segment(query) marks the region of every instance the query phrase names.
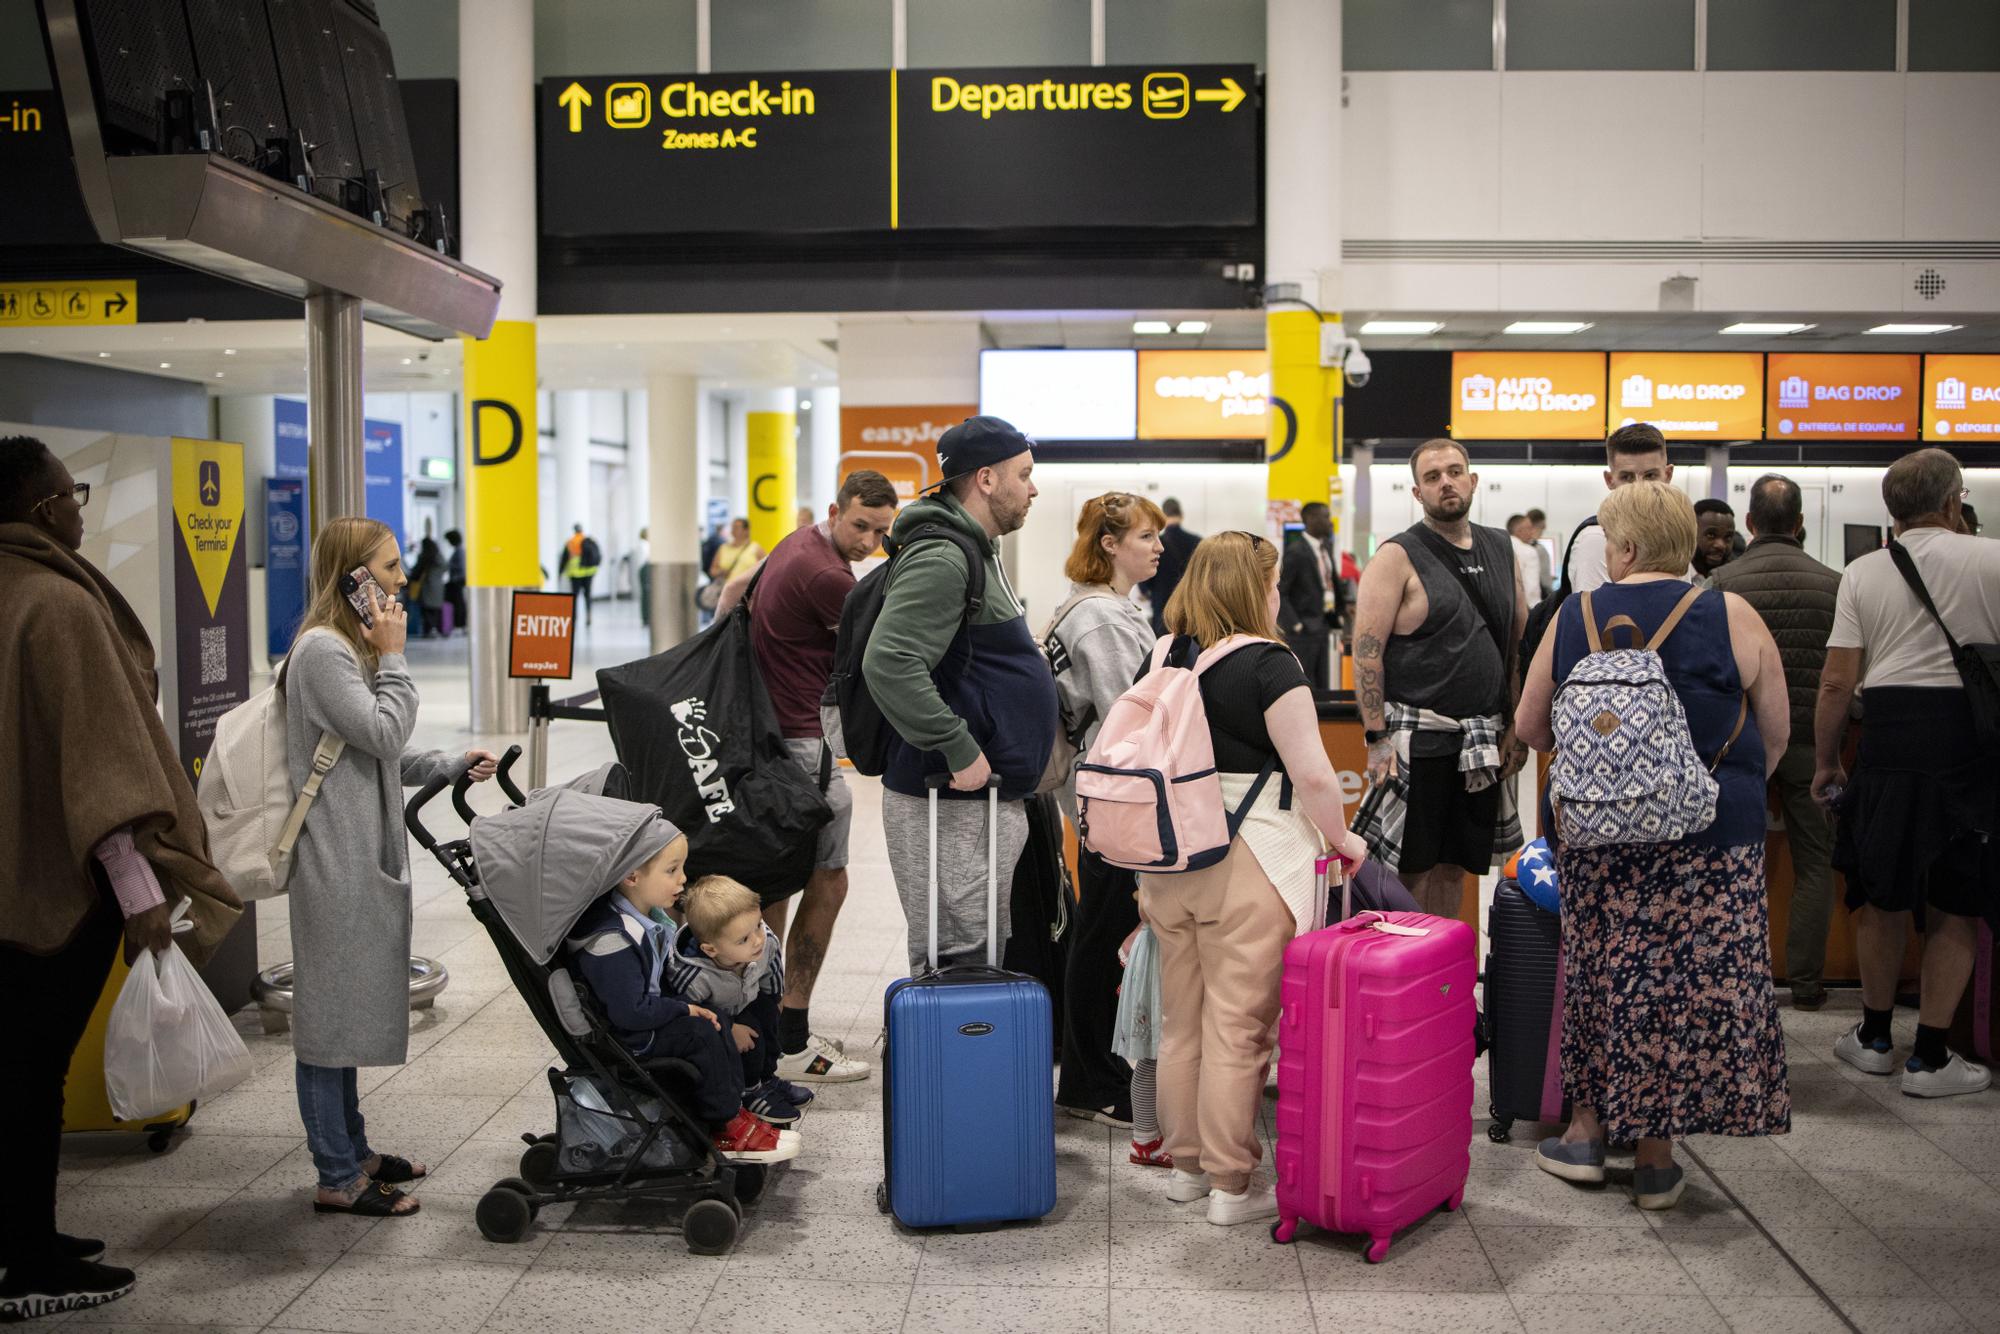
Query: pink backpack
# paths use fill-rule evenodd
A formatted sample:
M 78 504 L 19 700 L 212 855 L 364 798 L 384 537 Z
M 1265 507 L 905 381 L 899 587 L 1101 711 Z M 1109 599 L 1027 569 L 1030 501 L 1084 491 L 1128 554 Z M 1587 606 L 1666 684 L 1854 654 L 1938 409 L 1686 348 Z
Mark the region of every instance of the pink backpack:
M 1219 642 L 1200 654 L 1192 668 L 1165 666 L 1173 636 L 1159 639 L 1149 672 L 1119 698 L 1106 715 L 1087 756 L 1075 771 L 1080 839 L 1085 847 L 1115 867 L 1158 874 L 1200 870 L 1224 858 L 1241 820 L 1276 767 L 1274 758 L 1235 813 L 1225 808 L 1198 676 L 1239 648 L 1272 642 L 1241 634 Z

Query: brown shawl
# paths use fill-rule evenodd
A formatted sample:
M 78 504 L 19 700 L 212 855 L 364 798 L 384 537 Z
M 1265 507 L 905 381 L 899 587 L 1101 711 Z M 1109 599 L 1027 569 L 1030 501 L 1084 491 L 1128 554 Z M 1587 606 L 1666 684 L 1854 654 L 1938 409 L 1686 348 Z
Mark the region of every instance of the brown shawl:
M 193 791 L 156 707 L 158 685 L 153 646 L 129 604 L 100 571 L 38 528 L 24 523 L 0 524 L 0 719 L 7 720 L 0 730 L 0 941 L 42 955 L 66 946 L 101 896 L 91 872 L 93 850 L 107 835 L 130 825 L 138 849 L 154 867 L 170 904 L 188 898 L 195 930 L 177 941 L 197 962 L 204 960 L 241 914 L 241 904 L 208 858 L 205 829 Z

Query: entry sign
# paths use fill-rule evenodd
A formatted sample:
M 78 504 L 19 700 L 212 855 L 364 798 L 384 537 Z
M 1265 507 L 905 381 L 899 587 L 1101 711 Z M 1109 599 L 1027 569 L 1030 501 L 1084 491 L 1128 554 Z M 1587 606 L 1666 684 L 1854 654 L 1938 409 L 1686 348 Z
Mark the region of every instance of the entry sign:
M 1615 353 L 1610 355 L 1611 424 L 1616 427 L 1643 421 L 1657 426 L 1669 441 L 1745 441 L 1763 438 L 1763 356 L 1756 353 Z
M 1931 354 L 1925 357 L 1925 382 L 1923 396 L 1923 439 L 1933 442 L 2000 442 L 2000 355 Z
M 574 594 L 515 590 L 510 612 L 510 679 L 568 679 L 572 676 L 576 603 Z
M 1463 440 L 1600 440 L 1607 434 L 1605 396 L 1606 359 L 1604 352 L 1457 352 L 1453 354 L 1452 438 Z
M 1769 439 L 1872 441 L 1914 440 L 1919 436 L 1920 358 L 1917 354 L 1873 354 L 1861 355 L 1773 353 L 1767 359 Z

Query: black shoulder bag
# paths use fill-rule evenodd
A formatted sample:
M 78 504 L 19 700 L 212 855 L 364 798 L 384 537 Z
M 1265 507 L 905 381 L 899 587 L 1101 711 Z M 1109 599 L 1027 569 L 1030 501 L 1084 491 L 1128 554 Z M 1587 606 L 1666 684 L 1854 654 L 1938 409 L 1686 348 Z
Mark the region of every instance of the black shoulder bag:
M 1973 720 L 1975 736 L 1981 748 L 1989 753 L 2000 747 L 2000 644 L 1959 644 L 1943 621 L 1907 549 L 1893 538 L 1888 544 L 1890 555 L 1904 579 L 1944 636 L 1965 689 Z

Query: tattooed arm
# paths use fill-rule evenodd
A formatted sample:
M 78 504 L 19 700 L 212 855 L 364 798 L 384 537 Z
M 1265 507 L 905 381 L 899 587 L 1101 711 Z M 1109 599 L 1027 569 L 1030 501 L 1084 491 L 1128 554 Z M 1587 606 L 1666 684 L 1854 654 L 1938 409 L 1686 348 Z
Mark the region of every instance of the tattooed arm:
M 1356 604 L 1354 662 L 1357 697 L 1364 729 L 1372 733 L 1386 730 L 1384 662 L 1386 640 L 1391 636 L 1411 569 L 1408 556 L 1394 543 L 1382 545 L 1363 572 Z M 1395 772 L 1394 750 L 1385 742 L 1369 747 L 1369 778 L 1376 783 Z

